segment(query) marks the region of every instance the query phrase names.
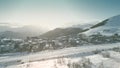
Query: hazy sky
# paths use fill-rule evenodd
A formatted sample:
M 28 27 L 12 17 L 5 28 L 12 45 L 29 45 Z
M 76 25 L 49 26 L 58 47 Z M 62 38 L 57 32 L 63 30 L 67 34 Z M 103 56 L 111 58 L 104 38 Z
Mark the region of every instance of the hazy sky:
M 85 22 L 100 21 L 112 16 L 114 16 L 120 14 L 120 0 L 0 0 L 0 20 L 1 24 L 8 23 L 12 24 L 13 25 L 35 25 L 44 27 L 52 29 L 53 28 L 64 26 L 75 23 L 76 24 L 83 24 Z

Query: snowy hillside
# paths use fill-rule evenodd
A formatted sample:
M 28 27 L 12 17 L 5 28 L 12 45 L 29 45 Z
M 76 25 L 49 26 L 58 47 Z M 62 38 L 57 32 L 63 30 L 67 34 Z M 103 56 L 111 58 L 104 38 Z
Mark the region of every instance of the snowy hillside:
M 105 20 L 89 28 L 85 28 L 89 31 L 84 31 L 85 35 L 79 34 L 81 35 L 76 35 L 78 33 L 81 31 L 82 32 L 83 30 L 79 28 L 58 29 L 56 29 L 47 33 L 46 36 L 52 37 L 51 36 L 55 37 L 56 34 L 58 37 L 58 38 L 50 40 L 46 40 L 46 39 L 43 40 L 35 37 L 26 39 L 27 40 L 23 42 L 20 44 L 16 44 L 20 46 L 21 46 L 20 52 L 16 53 L 2 54 L 0 54 L 0 68 L 120 68 L 120 36 L 116 34 L 120 34 L 120 15 L 118 15 Z M 49 45 L 48 49 L 44 50 L 46 47 L 38 47 L 42 45 L 43 46 L 44 43 L 46 44 L 44 46 Z M 99 35 L 95 36 L 93 34 L 99 34 L 108 35 L 106 36 Z M 67 35 L 72 34 L 74 33 L 75 34 L 67 37 Z M 59 43 L 60 43 L 60 47 L 58 44 L 57 46 L 55 45 Z M 94 36 L 86 36 L 86 35 L 93 35 Z M 114 36 L 108 36 L 109 35 L 116 35 Z M 25 51 L 21 52 L 21 51 L 24 50 L 25 48 Z M 30 47 L 28 46 L 32 46 L 32 48 Z M 1 49 L 5 50 L 2 48 L 1 48 Z M 11 48 L 10 52 L 12 50 Z M 62 33 L 63 35 L 60 34 Z M 4 44 L 4 39 L 3 42 Z M 28 44 L 30 45 L 25 45 Z M 6 48 L 7 44 L 5 47 Z M 65 34 L 66 36 L 64 36 Z M 37 50 L 38 48 L 38 52 Z M 40 43 L 41 42 L 43 43 Z M 24 47 L 25 46 L 27 47 Z M 58 48 L 55 48 L 56 47 Z M 14 51 L 14 48 L 13 49 Z M 116 49 L 117 48 L 119 49 Z
M 116 34 L 120 34 L 120 15 L 118 15 L 113 17 L 112 17 L 105 20 L 92 27 L 91 28 L 91 29 L 85 32 L 84 33 L 88 35 L 90 35 L 100 33 L 104 35 L 112 35 L 118 33 Z
M 0 61 L 1 59 L 0 64 L 0 68 L 8 68 L 6 67 L 11 68 L 19 68 L 18 66 L 20 66 L 20 68 L 34 68 L 36 66 L 26 67 L 25 66 L 28 64 L 26 63 L 31 63 L 29 64 L 34 65 L 35 62 L 35 64 L 37 63 L 43 65 L 41 66 L 45 66 L 45 63 L 49 63 L 49 61 L 44 61 L 47 60 L 51 59 L 66 58 L 76 58 L 74 59 L 80 58 L 86 56 L 93 55 L 94 53 L 93 51 L 99 50 L 103 50 L 106 49 L 104 50 L 108 49 L 106 50 L 116 47 L 120 47 L 120 43 L 114 43 L 116 44 L 111 44 L 97 45 L 93 45 L 78 47 L 74 47 L 68 48 L 57 50 L 49 51 L 45 51 L 37 53 L 25 54 L 17 55 L 13 56 L 15 55 L 9 56 L 10 55 L 2 56 L 1 54 Z M 43 67 L 46 68 L 53 68 L 55 67 L 50 67 L 51 66 L 47 67 Z M 120 57 L 116 58 L 114 59 L 120 59 L 118 58 Z M 22 65 L 23 67 L 21 67 Z

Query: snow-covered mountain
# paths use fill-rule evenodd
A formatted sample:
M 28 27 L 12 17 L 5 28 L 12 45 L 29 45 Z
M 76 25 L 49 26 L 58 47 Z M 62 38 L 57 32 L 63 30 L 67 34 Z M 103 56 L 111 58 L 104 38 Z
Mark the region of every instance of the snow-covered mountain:
M 25 38 L 29 36 L 31 37 L 32 36 L 37 36 L 47 31 L 47 29 L 44 29 L 40 27 L 32 26 L 28 26 L 18 27 L 14 28 L 9 26 L 3 25 L 5 26 L 1 25 L 0 26 L 0 37 L 13 38 Z
M 57 28 L 53 30 L 51 30 L 41 35 L 40 34 L 40 38 L 54 38 L 62 36 L 72 35 L 77 34 L 83 31 L 84 30 L 80 28 L 76 28 L 70 27 L 68 28 Z
M 120 15 L 119 15 L 112 17 L 105 20 L 91 27 L 88 31 L 84 32 L 87 36 L 88 35 L 96 34 L 100 33 L 104 35 L 112 35 L 118 33 L 116 34 L 120 34 Z

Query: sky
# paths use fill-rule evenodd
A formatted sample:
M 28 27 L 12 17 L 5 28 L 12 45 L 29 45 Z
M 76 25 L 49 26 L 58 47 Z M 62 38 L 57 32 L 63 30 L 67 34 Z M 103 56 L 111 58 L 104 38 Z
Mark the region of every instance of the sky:
M 105 19 L 113 16 L 118 15 L 120 14 L 120 0 L 0 0 L 0 25 L 4 25 L 8 24 L 14 26 L 33 25 L 43 27 L 50 29 L 53 29 L 57 27 L 61 27 L 70 25 L 75 24 L 82 24 L 89 23 L 97 21 L 101 21 Z

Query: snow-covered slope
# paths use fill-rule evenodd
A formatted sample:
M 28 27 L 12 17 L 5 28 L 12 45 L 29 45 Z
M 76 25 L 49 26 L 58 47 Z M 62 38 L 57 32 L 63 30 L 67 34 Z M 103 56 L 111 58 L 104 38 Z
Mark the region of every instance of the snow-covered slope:
M 119 52 L 111 51 L 104 51 L 104 53 L 109 53 L 110 57 L 104 57 L 102 53 L 97 54 L 88 56 L 75 58 L 76 57 L 71 58 L 67 57 L 68 58 L 61 58 L 53 59 L 42 61 L 29 62 L 22 64 L 8 66 L 5 68 L 120 68 L 120 61 L 119 61 L 120 59 L 117 59 L 120 57 L 120 53 Z
M 97 24 L 92 28 L 89 30 L 85 32 L 84 33 L 88 35 L 90 35 L 100 33 L 104 35 L 112 35 L 117 33 L 120 34 L 120 15 L 119 15 L 112 17 L 105 20 Z
M 58 58 L 65 57 L 75 57 L 76 58 L 86 56 L 91 55 L 91 52 L 98 50 L 109 49 L 116 47 L 120 47 L 120 43 L 113 43 L 115 44 L 110 44 L 96 45 L 83 46 L 79 47 L 74 47 L 68 48 L 57 50 L 49 51 L 45 51 L 37 53 L 27 54 L 25 55 L 21 54 L 23 55 L 13 56 L 4 56 L 0 55 L 3 57 L 0 57 L 0 67 L 3 66 L 3 67 L 6 66 L 17 65 L 23 63 L 31 62 L 44 61 L 45 60 Z

